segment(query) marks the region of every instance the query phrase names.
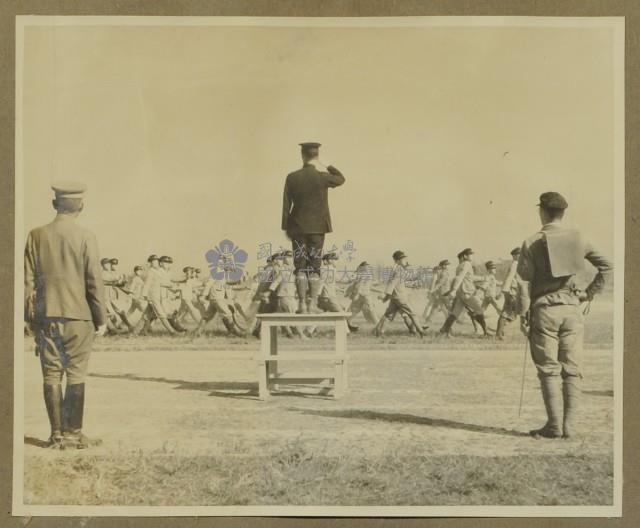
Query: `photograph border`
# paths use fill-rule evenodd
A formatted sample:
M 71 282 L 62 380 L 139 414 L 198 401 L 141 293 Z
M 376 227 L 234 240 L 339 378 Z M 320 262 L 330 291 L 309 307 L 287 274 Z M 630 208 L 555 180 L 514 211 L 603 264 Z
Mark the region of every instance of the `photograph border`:
M 367 510 L 360 513 L 354 512 L 345 512 L 343 507 L 321 507 L 321 511 L 317 511 L 317 507 L 290 507 L 297 512 L 283 512 L 281 507 L 255 507 L 255 512 L 247 512 L 248 508 L 253 510 L 254 507 L 209 507 L 195 508 L 191 507 L 177 508 L 171 507 L 172 510 L 180 510 L 179 512 L 169 514 L 190 516 L 197 515 L 213 515 L 206 510 L 213 508 L 225 510 L 218 515 L 313 515 L 362 515 L 371 516 L 410 515 L 405 507 L 352 507 Z M 619 489 L 622 483 L 622 472 L 618 469 L 622 468 L 622 436 L 619 430 L 616 435 L 615 460 L 616 491 L 614 507 L 538 507 L 547 510 L 546 512 L 531 512 L 526 515 L 533 516 L 547 516 L 564 515 L 567 508 L 581 510 L 574 512 L 576 516 L 583 517 L 598 516 L 592 509 L 610 508 L 614 510 L 600 515 L 613 516 L 621 514 L 622 510 Z M 615 222 L 616 226 L 615 256 L 616 270 L 615 295 L 617 300 L 625 299 L 626 303 L 624 283 L 621 278 L 624 267 L 619 265 L 624 261 L 624 228 L 625 210 L 621 206 L 625 201 L 624 178 L 617 178 Z M 477 515 L 488 516 L 509 516 L 513 514 L 513 510 L 524 508 L 520 506 L 512 507 L 457 506 L 453 507 L 417 507 L 435 510 L 428 515 L 452 514 L 441 510 L 456 509 L 455 516 Z M 614 393 L 617 425 L 621 427 L 622 409 L 620 403 L 621 393 L 618 389 L 622 382 L 623 373 L 622 366 L 622 358 L 616 353 L 615 367 L 616 385 Z M 621 124 L 615 128 L 619 140 L 616 144 L 616 174 L 624 174 L 624 118 Z M 22 254 L 21 241 L 24 237 L 24 233 L 17 231 L 22 228 L 20 213 L 16 208 L 15 213 L 16 227 L 15 238 L 16 242 L 15 247 L 19 249 L 14 262 L 17 272 L 21 274 Z M 157 510 L 165 507 L 136 507 L 136 513 L 129 512 L 132 508 L 113 507 L 109 515 L 156 515 L 155 511 L 151 514 L 150 509 Z M 620 105 L 624 106 L 624 84 L 617 83 L 616 113 L 620 112 Z M 14 280 L 17 286 L 14 291 L 14 297 L 15 307 L 22 304 L 21 282 L 18 274 Z M 330 23 L 330 19 L 304 18 L 306 19 L 288 19 L 286 24 L 276 24 L 285 26 L 296 25 L 301 21 L 312 20 L 321 24 Z M 99 513 L 90 510 L 97 508 L 102 509 L 107 507 L 83 507 L 73 506 L 72 509 L 81 508 L 77 515 L 105 515 L 104 511 Z M 23 357 L 23 352 L 18 340 L 18 334 L 22 337 L 21 333 L 16 332 L 14 346 L 15 359 Z M 36 510 L 41 507 L 29 506 L 28 510 L 20 511 L 14 509 L 14 514 L 27 515 L 40 515 Z M 46 506 L 48 515 L 65 515 L 65 507 L 50 507 Z M 615 341 L 620 344 L 624 331 L 622 325 L 617 323 L 615 331 Z M 623 309 L 622 302 L 616 302 L 616 322 L 623 320 Z M 19 185 L 15 185 L 15 204 L 21 203 L 23 192 Z M 14 429 L 16 437 L 20 432 L 16 426 L 18 421 L 22 421 L 21 413 L 16 412 L 14 419 Z M 592 19 L 588 22 L 597 25 L 600 20 L 621 20 L 617 18 L 609 17 L 605 19 Z M 624 24 L 622 37 L 619 33 L 617 37 L 623 39 L 616 44 L 624 50 Z M 350 19 L 357 26 L 362 24 L 366 21 L 361 18 Z M 405 17 L 399 17 L 398 22 L 404 25 L 411 25 Z M 529 17 L 522 17 L 523 24 L 528 26 L 533 19 Z M 21 374 L 19 365 L 23 361 L 15 361 L 16 375 Z M 17 60 L 16 85 L 18 87 L 20 64 Z M 21 169 L 18 163 L 20 157 L 16 154 L 16 175 Z M 244 18 L 233 17 L 233 21 L 240 21 L 241 25 L 246 25 Z M 497 23 L 506 20 L 502 17 L 490 17 Z M 485 508 L 484 512 L 470 512 L 469 509 Z M 20 131 L 16 128 L 16 145 L 20 137 Z M 625 472 L 625 495 L 627 495 L 626 487 L 629 483 Z M 450 19 L 440 21 L 444 25 L 450 25 Z M 615 78 L 624 79 L 624 69 L 621 74 Z M 631 195 L 627 189 L 626 199 L 630 201 Z M 259 19 L 251 18 L 251 22 L 258 23 Z M 573 19 L 565 19 L 557 22 L 569 22 Z M 485 18 L 480 25 L 485 25 L 488 19 Z M 68 25 L 68 19 L 64 19 L 63 25 Z M 384 22 L 379 19 L 373 19 L 377 23 Z M 404 510 L 396 513 L 389 510 Z M 201 19 L 194 25 L 201 25 Z M 16 113 L 19 109 L 19 104 L 16 104 Z M 504 512 L 496 512 L 496 507 Z M 23 317 L 20 309 L 20 322 Z M 619 144 L 621 140 L 622 150 L 621 152 Z M 163 512 L 158 515 L 170 515 Z M 15 389 L 20 390 L 17 383 Z M 20 32 L 20 25 L 16 31 Z M 629 149 L 626 156 L 630 156 Z M 306 510 L 303 514 L 300 509 Z M 15 102 L 19 102 L 18 97 Z M 9 177 L 13 173 L 9 172 Z

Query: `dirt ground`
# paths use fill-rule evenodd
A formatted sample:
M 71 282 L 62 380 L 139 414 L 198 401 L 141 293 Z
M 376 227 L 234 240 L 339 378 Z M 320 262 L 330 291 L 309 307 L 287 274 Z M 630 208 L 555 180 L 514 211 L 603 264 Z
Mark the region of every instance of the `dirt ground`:
M 252 357 L 258 350 L 258 340 L 219 336 L 215 327 L 212 334 L 198 339 L 161 337 L 141 338 L 113 337 L 98 340 L 91 361 L 86 396 L 85 433 L 103 439 L 103 445 L 87 451 L 57 452 L 41 448 L 49 434 L 48 423 L 41 395 L 41 375 L 37 358 L 33 357 L 31 340 L 27 340 L 25 360 L 25 502 L 42 503 L 54 499 L 29 486 L 42 463 L 86 457 L 126 457 L 132 453 L 178 453 L 190 456 L 258 456 L 279 451 L 295 443 L 312 452 L 348 457 L 355 452 L 374 460 L 396 450 L 424 457 L 455 456 L 489 457 L 574 456 L 611 457 L 613 441 L 613 404 L 612 349 L 606 338 L 598 339 L 584 351 L 584 390 L 579 439 L 568 441 L 534 440 L 527 435 L 528 429 L 542 425 L 545 416 L 533 364 L 527 360 L 523 409 L 518 417 L 524 344 L 513 324 L 504 345 L 473 336 L 470 324 L 458 327 L 459 337 L 443 343 L 428 337 L 423 340 L 405 336 L 398 322 L 381 342 L 364 332 L 350 337 L 349 392 L 341 400 L 334 400 L 329 390 L 318 387 L 288 387 L 267 401 L 257 400 L 257 373 Z M 594 311 L 594 326 L 611 316 L 602 306 Z M 310 343 L 286 340 L 285 348 L 310 347 Z M 329 336 L 311 343 L 330 346 Z M 309 370 L 295 365 L 284 370 Z M 606 504 L 611 497 L 601 497 Z

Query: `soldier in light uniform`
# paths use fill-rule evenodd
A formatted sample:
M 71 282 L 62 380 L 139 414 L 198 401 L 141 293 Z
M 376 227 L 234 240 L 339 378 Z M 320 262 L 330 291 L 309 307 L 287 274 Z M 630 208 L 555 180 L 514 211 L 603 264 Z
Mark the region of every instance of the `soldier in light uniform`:
M 144 270 L 142 266 L 136 265 L 134 268 L 134 273 L 128 285 L 128 289 L 131 296 L 131 304 L 127 313 L 127 317 L 130 321 L 130 316 L 138 310 L 142 315 L 147 307 L 147 303 L 142 296 L 142 292 L 144 285 L 144 280 L 143 276 Z
M 405 285 L 406 276 L 406 270 L 409 265 L 407 257 L 402 251 L 398 250 L 393 253 L 392 257 L 395 264 L 384 292 L 383 302 L 389 301 L 389 304 L 384 314 L 380 319 L 374 330 L 374 335 L 381 337 L 383 333 L 386 322 L 394 319 L 396 314 L 400 313 L 407 327 L 411 333 L 417 333 L 420 337 L 424 337 L 423 330 L 418 324 L 416 316 L 409 303 Z
M 246 319 L 249 323 L 249 328 L 253 327 L 252 334 L 256 337 L 260 338 L 260 324 L 255 317 L 257 313 L 271 313 L 275 311 L 277 301 L 274 291 L 270 288 L 275 279 L 277 271 L 274 261 L 274 255 L 270 255 L 267 259 L 264 267 L 257 273 L 258 284 L 249 306 L 245 311 Z
M 337 187 L 345 183 L 345 178 L 339 170 L 332 166 L 324 166 L 319 160 L 319 143 L 300 143 L 303 167 L 287 176 L 283 193 L 282 228 L 292 242 L 297 289 L 299 301 L 298 312 L 303 313 L 320 311 L 317 304 L 321 286 L 320 277 L 321 257 L 326 233 L 331 232 L 332 228 L 328 202 L 328 189 Z
M 156 319 L 160 320 L 163 327 L 172 335 L 179 333 L 171 324 L 168 319 L 168 316 L 163 305 L 163 285 L 166 285 L 167 280 L 165 272 L 160 268 L 160 260 L 157 255 L 151 255 L 148 259 L 149 266 L 142 291 L 142 296 L 147 302 L 147 307 L 140 320 L 134 330 L 134 334 L 146 334 L 150 331 L 152 324 Z
M 432 281 L 430 289 L 430 294 L 423 315 L 425 325 L 429 325 L 433 315 L 438 309 L 446 313 L 447 316 L 452 305 L 451 298 L 447 296 L 451 286 L 451 279 L 449 271 L 450 261 L 445 259 L 440 261 L 436 268 L 437 273 Z
M 449 337 L 452 326 L 458 318 L 466 309 L 473 320 L 480 324 L 485 336 L 489 335 L 488 334 L 487 328 L 482 309 L 482 303 L 478 298 L 476 294 L 476 282 L 482 279 L 475 275 L 471 260 L 473 253 L 472 248 L 467 248 L 459 253 L 459 258 L 460 262 L 456 271 L 456 275 L 447 296 L 453 297 L 453 304 L 450 313 L 439 332 L 439 337 Z
M 175 300 L 179 298 L 180 291 L 176 282 L 172 280 L 171 273 L 171 267 L 173 263 L 172 257 L 164 255 L 159 259 L 160 267 L 161 303 L 169 323 L 177 333 L 184 333 L 187 331 L 180 323 L 177 319 L 178 311 Z
M 226 329 L 233 335 L 240 336 L 244 335 L 240 328 L 235 324 L 231 310 L 227 298 L 225 279 L 217 279 L 210 277 L 205 283 L 201 296 L 201 302 L 208 301 L 207 309 L 205 313 L 193 333 L 197 336 L 201 335 L 207 323 L 210 321 L 219 313 Z
M 104 335 L 107 319 L 104 288 L 96 239 L 93 233 L 77 225 L 75 219 L 83 209 L 83 194 L 86 188 L 83 184 L 52 185 L 55 195 L 53 205 L 58 213 L 53 222 L 32 230 L 27 237 L 24 258 L 25 321 L 30 327 L 36 339 L 36 352 L 40 358 L 43 376 L 43 394 L 51 428 L 49 446 L 56 448 L 85 448 L 100 442 L 86 437 L 82 432 L 85 397 L 85 381 L 94 335 Z M 62 381 L 66 375 L 66 388 L 63 398 Z
M 345 294 L 351 301 L 350 305 L 347 311 L 351 313 L 348 323 L 353 332 L 359 329 L 353 323 L 353 319 L 361 312 L 367 321 L 375 327 L 379 320 L 375 310 L 371 292 L 371 285 L 373 281 L 373 272 L 371 266 L 367 261 L 361 262 L 356 270 L 356 275 L 355 279 L 347 288 Z
M 275 311 L 281 313 L 296 313 L 297 306 L 294 269 L 292 263 L 293 252 L 289 249 L 273 255 L 277 271 L 274 279 L 269 287 L 269 291 L 275 295 L 276 300 L 275 307 Z M 301 337 L 306 337 L 303 332 L 302 328 L 284 326 L 283 329 L 288 338 L 297 335 Z
M 194 302 L 195 289 L 197 285 L 195 278 L 195 269 L 190 266 L 183 267 L 184 278 L 178 282 L 178 288 L 180 292 L 180 304 L 176 318 L 177 321 L 181 324 L 185 316 L 189 314 L 196 323 L 199 323 L 206 311 L 203 305 L 196 305 Z
M 119 263 L 118 258 L 110 258 L 109 261 L 111 279 L 109 282 L 110 297 L 108 302 L 111 306 L 113 311 L 119 319 L 118 326 L 121 320 L 129 332 L 133 331 L 134 327 L 129 320 L 127 316 L 127 310 L 129 306 L 128 294 L 123 289 L 126 283 L 126 279 L 124 275 L 118 272 L 117 267 Z
M 547 192 L 540 195 L 539 213 L 542 229 L 523 242 L 516 272 L 528 284 L 527 292 L 521 302 L 522 307 L 526 300 L 530 301 L 528 319 L 523 313 L 520 326 L 529 340 L 532 358 L 537 369 L 548 422 L 541 428 L 530 431 L 533 436 L 546 438 L 571 437 L 575 435 L 576 417 L 581 391 L 581 355 L 583 343 L 584 323 L 581 302 L 590 302 L 603 287 L 612 274 L 613 264 L 590 244 L 584 241 L 579 231 L 566 228 L 561 223 L 568 204 L 563 196 L 556 192 Z M 576 276 L 584 271 L 584 259 L 591 263 L 598 271 L 592 282 L 582 292 L 578 287 Z
M 489 306 L 493 306 L 499 316 L 501 309 L 498 304 L 498 300 L 500 295 L 497 285 L 496 273 L 497 265 L 492 261 L 488 261 L 484 264 L 487 271 L 486 274 L 477 286 L 478 295 L 482 303 L 482 310 L 484 314 Z
M 511 252 L 512 261 L 506 277 L 502 285 L 502 293 L 504 300 L 497 326 L 495 337 L 499 340 L 504 340 L 504 329 L 506 324 L 516 319 L 521 311 L 518 306 L 519 295 L 523 288 L 523 282 L 517 273 L 517 265 L 520 253 L 520 247 L 516 247 Z M 528 299 L 525 304 L 528 306 Z
M 100 260 L 101 268 L 101 274 L 104 286 L 105 298 L 105 303 L 107 315 L 107 333 L 114 334 L 120 333 L 120 327 L 118 317 L 113 307 L 112 300 L 115 296 L 115 276 L 111 269 L 110 260 L 109 256 Z

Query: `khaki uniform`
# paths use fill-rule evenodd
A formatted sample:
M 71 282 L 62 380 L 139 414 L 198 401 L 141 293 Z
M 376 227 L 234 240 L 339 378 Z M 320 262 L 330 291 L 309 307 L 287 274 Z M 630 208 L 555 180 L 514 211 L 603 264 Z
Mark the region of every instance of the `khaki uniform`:
M 147 307 L 147 301 L 144 300 L 142 293 L 144 286 L 144 279 L 139 276 L 134 274 L 129 283 L 128 288 L 131 293 L 131 305 L 127 314 L 130 315 L 136 311 L 144 312 Z
M 323 265 L 321 269 L 321 284 L 320 293 L 318 299 L 318 307 L 325 312 L 342 312 L 344 309 L 339 302 L 337 297 L 335 279 L 336 281 L 335 272 L 336 272 L 335 267 L 327 265 Z
M 209 321 L 213 319 L 217 313 L 220 313 L 222 317 L 232 320 L 232 315 L 227 302 L 225 291 L 225 285 L 224 281 L 210 278 L 206 281 L 202 294 L 202 296 L 210 302 L 203 317 L 203 321 Z
M 493 306 L 497 313 L 501 314 L 501 309 L 498 304 L 496 299 L 498 290 L 497 285 L 497 280 L 494 274 L 488 273 L 483 279 L 477 287 L 478 297 L 481 301 L 482 312 L 484 313 L 489 305 Z
M 352 314 L 349 320 L 349 324 L 357 314 L 362 312 L 366 320 L 370 323 L 375 325 L 378 321 L 378 316 L 376 315 L 373 301 L 371 297 L 371 283 L 373 279 L 371 271 L 362 270 L 358 270 L 356 276 L 355 280 L 347 289 L 347 296 L 352 300 L 348 310 Z
M 390 277 L 385 289 L 385 294 L 390 296 L 389 303 L 383 316 L 392 321 L 395 317 L 396 313 L 406 314 L 412 317 L 416 317 L 410 305 L 406 291 L 405 280 L 405 269 L 397 263 L 392 270 Z
M 475 315 L 483 315 L 482 303 L 476 295 L 476 282 L 480 278 L 475 275 L 471 262 L 464 260 L 458 265 L 451 289 L 456 293 L 451 310 L 451 314 L 457 318 L 461 315 L 466 307 Z
M 432 282 L 428 297 L 428 301 L 423 312 L 423 316 L 425 323 L 429 323 L 434 313 L 439 309 L 446 312 L 448 314 L 452 306 L 452 300 L 446 295 L 451 287 L 451 278 L 448 270 L 440 270 Z
M 556 277 L 552 275 L 547 247 L 546 236 L 563 235 L 568 231 L 558 223 L 545 224 L 540 232 L 527 239 L 523 244 L 517 267 L 518 275 L 530 284 L 530 340 L 533 359 L 540 376 L 581 376 L 580 368 L 584 325 L 575 275 Z M 605 278 L 609 277 L 613 269 L 612 263 L 589 244 L 584 244 L 581 250 L 582 256 L 598 269 L 598 273 L 586 290 L 590 294 L 596 293 L 602 288 Z M 523 313 L 527 308 L 527 297 L 521 293 L 520 303 Z

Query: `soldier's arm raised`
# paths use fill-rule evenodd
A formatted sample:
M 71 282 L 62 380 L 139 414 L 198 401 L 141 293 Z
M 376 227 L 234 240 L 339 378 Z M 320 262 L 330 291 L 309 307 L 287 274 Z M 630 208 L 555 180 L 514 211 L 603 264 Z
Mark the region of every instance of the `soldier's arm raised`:
M 329 165 L 325 174 L 326 180 L 329 187 L 336 187 L 342 185 L 346 181 L 344 176 L 338 169 L 331 165 Z
M 84 261 L 86 298 L 90 308 L 94 325 L 97 328 L 101 327 L 106 324 L 106 312 L 104 290 L 99 254 L 96 238 L 93 234 L 89 234 L 85 242 Z

